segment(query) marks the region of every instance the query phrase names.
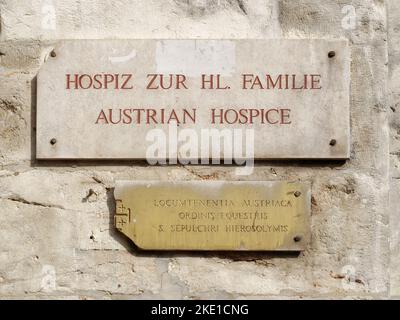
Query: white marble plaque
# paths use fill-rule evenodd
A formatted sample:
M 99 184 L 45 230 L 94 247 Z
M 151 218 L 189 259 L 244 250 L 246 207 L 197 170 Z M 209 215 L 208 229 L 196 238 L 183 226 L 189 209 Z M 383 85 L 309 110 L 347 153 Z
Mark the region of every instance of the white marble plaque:
M 347 159 L 350 151 L 349 106 L 350 52 L 345 40 L 274 39 L 270 40 L 85 40 L 63 41 L 56 44 L 41 68 L 37 78 L 37 159 L 144 159 L 173 158 L 175 152 L 178 158 L 205 158 L 229 156 L 229 138 L 234 148 L 241 145 L 243 158 L 251 157 L 251 152 L 245 153 L 254 145 L 254 159 L 292 158 L 297 159 Z M 214 150 L 214 140 L 208 140 L 211 129 L 225 138 L 221 147 Z M 163 139 L 165 143 L 165 150 L 160 149 Z

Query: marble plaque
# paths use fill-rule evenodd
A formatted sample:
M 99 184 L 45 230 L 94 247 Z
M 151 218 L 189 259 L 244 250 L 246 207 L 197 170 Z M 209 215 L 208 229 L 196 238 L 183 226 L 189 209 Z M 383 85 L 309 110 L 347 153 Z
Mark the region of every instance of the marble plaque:
M 37 77 L 37 159 L 161 159 L 165 158 L 194 159 L 230 157 L 223 144 L 214 154 L 213 142 L 207 144 L 212 128 L 235 146 L 243 146 L 239 153 L 244 158 L 267 159 L 279 158 L 344 159 L 349 157 L 349 90 L 350 56 L 347 41 L 315 39 L 272 39 L 268 40 L 80 40 L 62 41 L 49 48 L 47 57 Z M 164 143 L 166 150 L 153 150 Z
M 310 237 L 310 189 L 308 185 L 296 182 L 275 182 L 253 181 L 248 182 L 204 181 L 174 182 L 166 181 L 117 181 L 115 191 L 116 206 L 115 223 L 116 228 L 127 236 L 140 248 L 146 250 L 255 250 L 300 251 L 305 249 Z

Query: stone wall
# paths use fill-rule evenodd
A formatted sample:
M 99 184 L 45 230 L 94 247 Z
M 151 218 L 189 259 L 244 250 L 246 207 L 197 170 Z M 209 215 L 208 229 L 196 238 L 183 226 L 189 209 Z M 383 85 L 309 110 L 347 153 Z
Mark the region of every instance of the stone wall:
M 400 296 L 400 274 L 397 267 L 400 262 L 399 218 L 400 166 L 400 125 L 399 54 L 400 6 L 396 0 L 210 0 L 162 0 L 130 1 L 36 0 L 28 1 L 0 0 L 0 272 L 0 298 L 74 298 L 78 299 L 159 298 L 382 298 Z M 39 161 L 35 160 L 35 78 L 49 46 L 58 39 L 149 38 L 347 38 L 351 48 L 351 159 L 345 162 L 305 161 L 258 161 L 254 173 L 247 177 L 236 176 L 234 167 L 215 166 L 211 167 L 189 166 L 153 167 L 143 162 Z M 130 241 L 115 231 L 112 224 L 114 211 L 113 188 L 117 179 L 202 180 L 296 180 L 312 183 L 312 239 L 307 250 L 299 254 L 257 253 L 149 253 L 137 251 Z
M 400 296 L 400 211 L 400 200 L 398 195 L 400 194 L 400 101 L 400 22 L 398 18 L 400 14 L 400 2 L 392 0 L 388 2 L 388 42 L 389 62 L 388 85 L 389 83 L 390 129 L 390 161 L 391 165 L 390 178 L 390 224 L 391 236 L 390 240 L 391 246 L 391 277 L 390 279 L 392 296 L 399 298 Z

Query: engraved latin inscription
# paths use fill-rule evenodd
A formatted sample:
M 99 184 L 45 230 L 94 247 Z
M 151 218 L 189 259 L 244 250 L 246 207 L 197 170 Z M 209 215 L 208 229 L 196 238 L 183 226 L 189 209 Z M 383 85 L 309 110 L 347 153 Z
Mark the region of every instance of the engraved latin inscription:
M 310 194 L 308 185 L 284 182 L 264 182 L 200 181 L 194 182 L 138 181 L 121 181 L 116 184 L 115 195 L 117 202 L 117 210 L 116 227 L 135 242 L 137 246 L 143 249 L 165 250 L 169 249 L 182 250 L 304 250 L 309 234 L 308 227 L 308 218 L 310 210 Z

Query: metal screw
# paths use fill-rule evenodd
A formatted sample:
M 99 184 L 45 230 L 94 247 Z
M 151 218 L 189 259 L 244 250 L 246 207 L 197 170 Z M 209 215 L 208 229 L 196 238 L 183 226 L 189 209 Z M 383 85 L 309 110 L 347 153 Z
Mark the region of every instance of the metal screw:
M 53 137 L 50 141 L 51 146 L 52 145 L 56 144 L 57 140 L 54 138 Z
M 296 236 L 292 239 L 296 242 L 300 242 L 302 238 L 302 237 L 298 235 Z
M 294 194 L 295 197 L 300 197 L 301 193 L 300 191 L 295 191 Z
M 51 51 L 50 56 L 54 58 L 55 56 L 56 58 L 56 53 L 53 49 L 53 51 Z
M 336 54 L 335 51 L 331 51 L 328 53 L 328 57 L 331 58 L 335 57 Z
M 331 145 L 329 146 L 335 146 L 337 142 L 335 139 L 332 139 L 329 144 Z

